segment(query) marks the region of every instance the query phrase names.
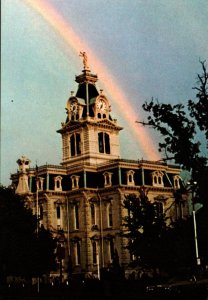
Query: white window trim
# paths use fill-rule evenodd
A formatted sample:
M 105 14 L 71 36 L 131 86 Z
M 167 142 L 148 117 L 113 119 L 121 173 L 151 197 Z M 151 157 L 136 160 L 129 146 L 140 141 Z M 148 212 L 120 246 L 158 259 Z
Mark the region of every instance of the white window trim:
M 135 172 L 132 170 L 130 170 L 126 172 L 127 178 L 127 185 L 131 186 L 135 186 L 134 176 Z M 131 178 L 133 180 L 130 180 L 130 176 Z
M 154 171 L 152 174 L 152 185 L 154 186 L 158 186 L 163 187 L 164 185 L 163 178 L 163 174 L 164 176 L 163 172 L 159 171 Z M 160 180 L 161 182 L 158 181 Z
M 69 178 L 71 178 L 72 184 L 72 190 L 79 189 L 79 180 L 80 176 L 74 175 L 73 175 Z
M 103 172 L 104 180 L 104 187 L 107 187 L 112 186 L 112 177 L 113 173 L 109 172 L 105 172 L 104 174 Z
M 54 179 L 54 184 L 55 186 L 54 187 L 55 191 L 62 191 L 62 177 L 60 176 L 56 176 Z M 57 185 L 59 181 L 59 188 Z

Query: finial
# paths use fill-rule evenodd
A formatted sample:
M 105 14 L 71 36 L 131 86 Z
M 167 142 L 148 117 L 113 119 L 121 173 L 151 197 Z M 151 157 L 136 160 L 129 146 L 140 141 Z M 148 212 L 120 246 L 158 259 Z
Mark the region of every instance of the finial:
M 100 89 L 100 94 L 104 93 L 103 92 L 103 89 Z
M 74 93 L 74 91 L 71 91 L 71 97 L 73 97 Z
M 90 69 L 89 68 L 87 64 L 88 59 L 86 53 L 87 52 L 80 52 L 79 56 L 83 57 L 83 60 L 84 70 Z

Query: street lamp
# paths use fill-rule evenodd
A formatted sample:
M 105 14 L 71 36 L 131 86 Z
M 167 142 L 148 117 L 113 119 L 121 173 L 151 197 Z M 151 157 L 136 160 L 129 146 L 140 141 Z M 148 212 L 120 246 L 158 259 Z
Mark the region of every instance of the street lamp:
M 190 184 L 190 189 L 192 193 L 192 212 L 193 218 L 194 234 L 195 248 L 196 258 L 196 262 L 198 266 L 201 264 L 201 261 L 199 256 L 198 245 L 197 231 L 196 216 L 195 206 L 194 199 L 194 195 L 195 189 L 197 185 L 197 182 L 196 181 L 192 181 L 187 183 L 189 186 Z

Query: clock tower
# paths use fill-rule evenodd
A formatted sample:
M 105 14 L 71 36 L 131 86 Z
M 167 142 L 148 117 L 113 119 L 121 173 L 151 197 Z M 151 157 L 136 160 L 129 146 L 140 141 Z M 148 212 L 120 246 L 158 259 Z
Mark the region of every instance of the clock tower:
M 120 158 L 119 133 L 122 128 L 117 123 L 111 116 L 111 106 L 108 98 L 102 90 L 98 90 L 96 86 L 98 77 L 89 70 L 86 52 L 81 52 L 84 67 L 81 74 L 75 77 L 78 86 L 76 93 L 72 92 L 66 104 L 66 118 L 58 132 L 62 137 L 62 145 L 63 151 L 61 165 L 46 164 L 37 168 L 30 168 L 30 160 L 25 157 L 18 158 L 19 171 L 11 175 L 12 186 L 16 188 L 16 193 L 24 195 L 27 206 L 31 208 L 37 217 L 38 225 L 43 226 L 51 231 L 54 237 L 58 241 L 57 252 L 62 248 L 64 256 L 60 260 L 60 266 L 63 259 L 63 277 L 68 279 L 68 275 L 64 270 L 68 269 L 69 262 L 71 262 L 72 276 L 77 274 L 97 276 L 100 267 L 110 270 L 117 251 L 122 268 L 126 268 L 133 259 L 127 248 L 128 240 L 125 234 L 126 232 L 123 222 L 128 212 L 123 205 L 126 195 L 135 195 L 139 198 L 143 192 L 148 191 L 148 198 L 154 205 L 155 216 L 157 217 L 165 213 L 166 219 L 175 221 L 188 215 L 188 201 L 182 197 L 176 204 L 174 195 L 177 189 L 181 189 L 180 169 L 162 162 L 154 162 L 143 160 L 129 160 Z M 52 276 L 61 276 L 55 271 Z
M 78 88 L 76 94 L 72 92 L 66 104 L 66 109 L 67 117 L 65 122 L 61 124 L 62 128 L 56 131 L 62 135 L 62 144 L 63 150 L 62 165 L 66 166 L 70 164 L 71 166 L 81 162 L 95 165 L 106 162 L 110 160 L 119 159 L 120 157 L 119 132 L 122 128 L 117 125 L 117 121 L 111 117 L 111 107 L 108 98 L 104 95 L 103 90 L 98 91 L 96 87 L 96 83 L 98 79 L 97 75 L 92 74 L 87 64 L 87 58 L 85 52 L 82 53 L 83 58 L 84 68 L 81 75 L 76 76 L 75 80 L 78 84 Z

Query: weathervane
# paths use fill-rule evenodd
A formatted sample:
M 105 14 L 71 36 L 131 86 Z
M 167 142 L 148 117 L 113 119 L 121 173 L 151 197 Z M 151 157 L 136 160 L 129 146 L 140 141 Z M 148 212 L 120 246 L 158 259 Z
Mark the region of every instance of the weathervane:
M 89 68 L 87 64 L 88 59 L 86 53 L 87 52 L 80 52 L 80 55 L 79 56 L 83 57 L 83 60 L 84 70 L 89 69 Z

